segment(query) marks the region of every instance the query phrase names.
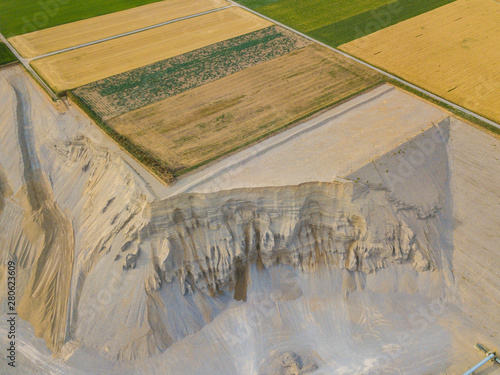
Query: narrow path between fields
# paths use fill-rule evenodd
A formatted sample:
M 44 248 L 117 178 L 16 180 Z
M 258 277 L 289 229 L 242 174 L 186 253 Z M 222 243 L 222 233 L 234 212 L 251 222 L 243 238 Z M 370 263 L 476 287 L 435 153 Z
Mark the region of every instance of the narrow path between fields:
M 163 26 L 169 24 L 192 18 L 208 14 L 222 10 L 232 7 L 232 4 L 224 7 L 218 8 L 203 12 L 194 14 L 171 20 L 149 26 L 142 28 L 119 34 L 109 37 L 89 42 L 66 48 L 26 59 L 25 60 L 29 62 L 36 59 L 40 59 L 46 57 L 73 50 L 92 45 L 104 42 L 111 40 L 145 31 Z
M 232 5 L 237 6 L 276 24 L 329 49 L 376 71 L 417 91 L 454 108 L 494 127 L 500 130 L 500 124 L 497 123 L 480 115 L 445 99 L 422 88 L 408 82 L 377 67 L 355 57 L 351 55 L 319 41 L 284 24 L 242 5 L 237 3 L 232 0 L 228 0 Z

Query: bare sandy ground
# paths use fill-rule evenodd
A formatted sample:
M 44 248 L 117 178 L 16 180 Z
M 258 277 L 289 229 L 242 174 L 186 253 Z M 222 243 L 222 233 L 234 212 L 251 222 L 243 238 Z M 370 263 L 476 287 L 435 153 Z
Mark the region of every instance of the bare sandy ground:
M 489 334 L 498 347 L 500 330 L 500 317 L 498 313 L 500 305 L 500 265 L 498 229 L 500 225 L 500 151 L 500 139 L 479 131 L 457 120 L 452 120 L 451 147 L 454 156 L 453 163 L 454 178 L 453 185 L 454 213 L 454 244 L 455 250 L 453 259 L 454 271 L 459 294 L 462 298 L 467 312 L 471 315 L 475 324 Z
M 325 141 L 312 160 L 280 176 L 292 175 L 287 187 L 263 185 L 266 180 L 258 177 L 267 170 L 248 170 L 245 178 L 233 179 L 241 188 L 226 190 L 211 186 L 213 193 L 186 193 L 164 198 L 173 191 L 154 191 L 142 176 L 141 167 L 131 168 L 114 145 L 76 111 L 58 113 L 19 68 L 1 69 L 0 172 L 1 284 L 5 283 L 4 265 L 7 258 L 23 253 L 25 261 L 18 263 L 19 298 L 27 291 L 43 245 L 43 233 L 25 224 L 31 216 L 18 123 L 13 116 L 18 98 L 23 99 L 31 152 L 50 199 L 69 220 L 74 236 L 72 276 L 61 281 L 69 288 L 64 346 L 53 357 L 44 340 L 35 337 L 34 322 L 20 321 L 18 328 L 18 370 L 24 373 L 57 374 L 162 374 L 243 374 L 460 374 L 483 357 L 473 346 L 478 341 L 489 347 L 498 347 L 498 276 L 497 224 L 500 220 L 498 181 L 498 140 L 413 97 L 392 90 L 325 123 L 325 139 L 332 131 L 335 148 Z M 379 118 L 376 128 L 385 135 L 362 144 L 373 152 L 350 152 L 349 143 L 358 133 L 338 132 L 328 123 L 338 124 L 346 115 L 359 132 L 371 117 Z M 281 157 L 275 148 L 258 156 L 265 167 Z M 241 284 L 244 279 L 246 302 L 233 299 Z M 5 346 L 7 324 L 0 320 L 0 346 Z M 310 172 L 316 161 L 321 163 L 326 173 Z M 493 374 L 495 369 L 490 364 L 477 374 Z M 43 265 L 44 272 L 54 270 L 53 262 Z M 388 94 L 397 104 L 388 111 Z M 293 136 L 287 145 L 293 150 L 297 145 Z M 8 371 L 4 360 L 0 361 L 0 371 Z M 306 181 L 296 181 L 296 174 L 304 174 Z M 336 155 L 329 163 L 321 155 Z M 397 108 L 413 109 L 410 116 Z M 288 153 L 286 142 L 277 147 Z M 384 126 L 384 117 L 392 126 Z
M 257 139 L 285 127 L 318 111 L 381 82 L 381 76 L 321 46 L 309 45 L 303 48 L 256 65 L 193 89 L 123 114 L 107 121 L 109 126 L 138 145 L 143 147 L 168 165 L 171 170 L 178 172 L 217 158 Z

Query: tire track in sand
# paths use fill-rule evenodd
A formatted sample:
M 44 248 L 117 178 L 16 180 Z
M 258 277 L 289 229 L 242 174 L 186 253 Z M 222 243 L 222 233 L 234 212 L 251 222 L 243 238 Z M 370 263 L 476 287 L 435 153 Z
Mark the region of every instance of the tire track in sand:
M 36 260 L 32 269 L 28 285 L 19 303 L 18 312 L 20 318 L 29 321 L 34 327 L 36 336 L 44 338 L 49 348 L 55 351 L 59 350 L 65 341 L 68 303 L 73 264 L 74 244 L 73 229 L 71 223 L 55 201 L 50 183 L 40 167 L 36 151 L 31 124 L 29 100 L 21 90 L 13 84 L 17 106 L 17 115 L 18 137 L 22 156 L 28 206 L 25 215 L 24 229 L 26 233 L 40 233 L 43 237 L 42 245 L 37 249 Z

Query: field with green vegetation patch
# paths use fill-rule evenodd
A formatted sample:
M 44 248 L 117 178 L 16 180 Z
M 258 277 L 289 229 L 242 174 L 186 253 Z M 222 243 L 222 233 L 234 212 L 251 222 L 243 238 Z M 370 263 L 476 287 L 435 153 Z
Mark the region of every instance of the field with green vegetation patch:
M 304 47 L 312 42 L 280 27 L 274 26 L 218 43 L 175 57 L 92 83 L 74 90 L 74 94 L 79 97 L 97 113 L 106 120 L 167 98 L 214 81 L 250 67 L 279 57 Z
M 241 4 L 250 7 L 258 12 L 307 34 L 320 41 L 335 47 L 370 34 L 377 31 L 455 1 L 456 0 L 399 0 L 395 1 L 385 0 L 365 0 L 348 2 L 341 0 L 281 0 L 277 1 L 255 0 L 236 0 Z
M 108 0 L 104 1 L 100 0 L 72 1 L 66 0 L 24 0 L 20 1 L 0 1 L 0 32 L 7 38 L 18 35 L 84 19 L 124 10 L 160 1 L 161 0 Z
M 2 65 L 17 61 L 16 57 L 14 55 L 4 43 L 0 43 L 0 65 Z
M 176 176 L 198 167 L 245 146 L 269 136 L 323 109 L 328 108 L 381 83 L 383 78 L 380 74 L 318 44 L 312 43 L 307 46 L 280 57 L 248 68 L 201 86 L 105 121 L 108 127 L 158 159 L 158 164 L 164 164 Z

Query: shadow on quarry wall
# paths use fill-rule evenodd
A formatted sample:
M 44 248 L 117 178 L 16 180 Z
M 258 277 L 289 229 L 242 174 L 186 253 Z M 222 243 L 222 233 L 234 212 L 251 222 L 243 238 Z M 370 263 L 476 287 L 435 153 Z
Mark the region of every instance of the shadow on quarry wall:
M 151 221 L 140 233 L 140 239 L 163 237 L 162 246 L 154 249 L 160 261 L 162 278 L 168 280 L 178 276 L 186 291 L 197 289 L 214 296 L 219 290 L 235 290 L 236 299 L 244 299 L 246 264 L 250 261 L 267 268 L 280 262 L 301 269 L 309 269 L 320 264 L 334 265 L 346 270 L 371 273 L 391 263 L 410 264 L 418 271 L 449 269 L 449 260 L 452 254 L 452 199 L 450 189 L 450 174 L 447 150 L 449 118 L 441 123 L 360 169 L 344 180 L 338 180 L 332 183 L 308 183 L 297 186 L 239 189 L 209 194 L 184 194 L 151 204 Z
M 338 180 L 332 183 L 307 183 L 302 185 L 267 188 L 238 189 L 209 194 L 183 194 L 166 200 L 153 202 L 149 208 L 150 221 L 138 232 L 138 238 L 122 247 L 123 257 L 117 258 L 125 270 L 133 269 L 140 264 L 141 257 L 155 259 L 147 284 L 149 309 L 155 300 L 154 317 L 148 322 L 154 328 L 150 333 L 159 348 L 168 347 L 171 343 L 192 333 L 211 320 L 233 299 L 245 301 L 250 286 L 249 267 L 254 263 L 260 271 L 282 263 L 308 273 L 323 268 L 344 270 L 343 288 L 346 293 L 364 289 L 367 282 L 366 276 L 392 265 L 409 265 L 418 273 L 430 272 L 439 275 L 431 290 L 421 292 L 442 294 L 454 282 L 450 265 L 453 249 L 452 221 L 453 205 L 450 189 L 450 172 L 447 141 L 449 132 L 449 118 L 436 126 L 355 172 L 345 180 Z M 190 302 L 190 308 L 173 310 L 168 306 L 173 303 L 171 293 L 179 293 Z M 180 321 L 172 318 L 172 314 L 184 317 L 188 312 L 200 315 L 185 329 L 179 329 Z M 171 291 L 172 285 L 181 290 Z

